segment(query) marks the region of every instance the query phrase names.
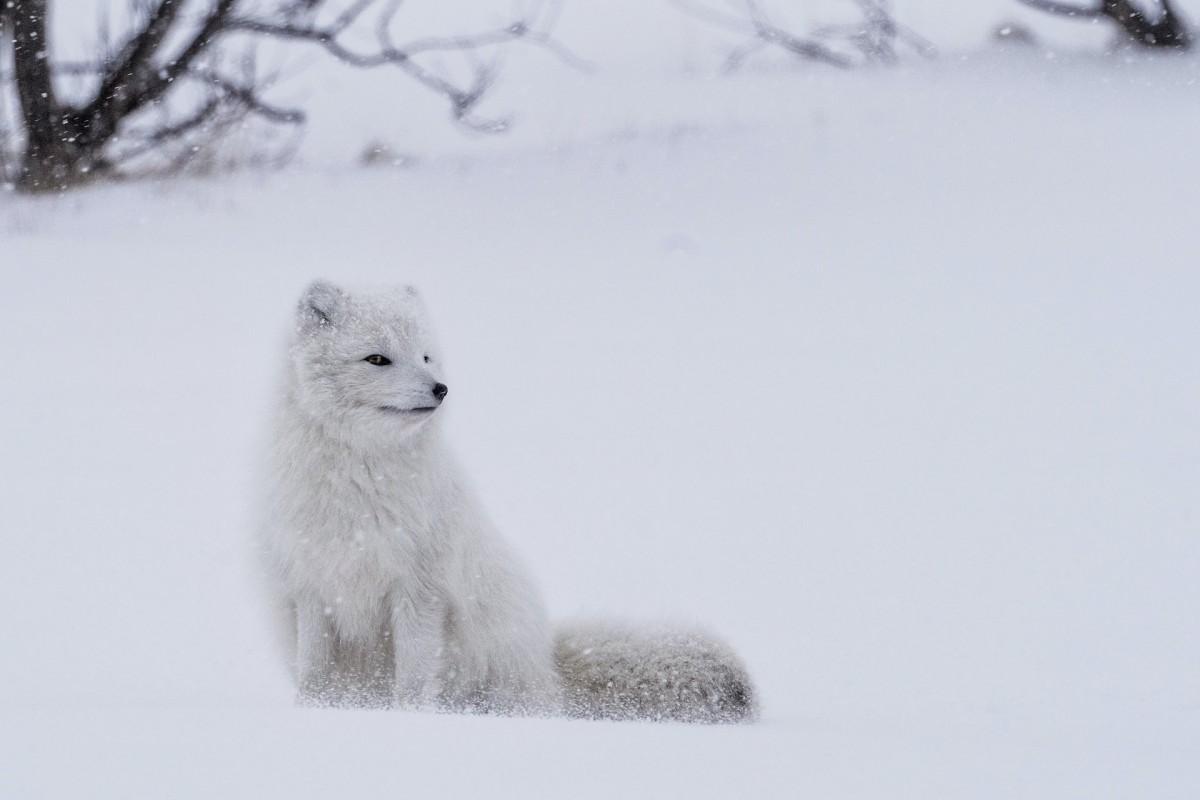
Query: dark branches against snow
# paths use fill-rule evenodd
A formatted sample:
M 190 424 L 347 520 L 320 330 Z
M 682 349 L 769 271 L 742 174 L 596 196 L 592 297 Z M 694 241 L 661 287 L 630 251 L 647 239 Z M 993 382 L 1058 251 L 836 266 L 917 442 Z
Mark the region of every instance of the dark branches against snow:
M 269 82 L 252 67 L 255 44 L 267 39 L 315 46 L 343 63 L 359 68 L 393 68 L 446 99 L 454 119 L 476 130 L 501 131 L 506 123 L 477 117 L 477 108 L 494 82 L 496 48 L 518 41 L 540 48 L 575 67 L 583 64 L 550 36 L 559 3 L 542 4 L 531 17 L 473 35 L 396 41 L 393 36 L 399 0 L 291 0 L 268 6 L 248 0 L 153 0 L 141 3 L 138 20 L 121 43 L 113 46 L 104 30 L 102 51 L 93 63 L 55 65 L 51 58 L 46 14 L 68 0 L 0 0 L 0 40 L 11 44 L 13 71 L 0 70 L 0 78 L 14 82 L 19 102 L 18 124 L 24 146 L 14 175 L 4 176 L 26 191 L 61 190 L 176 141 L 197 141 L 227 133 L 240 118 L 255 117 L 274 124 L 296 125 L 305 119 L 302 110 L 281 107 L 263 97 Z M 424 63 L 427 55 L 457 53 L 470 63 L 470 77 L 461 81 Z M 71 102 L 61 99 L 55 79 L 83 75 L 94 87 L 84 99 Z M 240 75 L 230 73 L 230 61 L 244 65 Z M 363 35 L 369 25 L 374 41 Z
M 805 35 L 795 33 L 776 23 L 762 5 L 754 0 L 731 4 L 730 10 L 718 9 L 694 0 L 672 0 L 676 6 L 692 17 L 713 26 L 745 37 L 745 41 L 735 47 L 726 58 L 725 68 L 730 71 L 739 68 L 750 55 L 770 47 L 779 48 L 801 59 L 844 69 L 871 63 L 893 64 L 898 58 L 898 46 L 905 46 L 923 56 L 932 56 L 935 50 L 929 42 L 895 20 L 887 0 L 851 0 L 860 17 L 854 24 L 825 26 Z
M 270 122 L 280 124 L 302 124 L 306 119 L 305 112 L 300 109 L 280 107 L 266 101 L 259 95 L 267 84 L 250 77 L 242 82 L 217 72 L 201 68 L 194 68 L 185 73 L 184 77 L 206 84 L 214 90 L 217 102 L 241 106 L 246 112 L 263 118 Z
M 1156 0 L 1157 14 L 1153 15 L 1135 6 L 1132 0 L 1095 0 L 1091 4 L 1067 2 L 1056 0 L 1018 0 L 1025 5 L 1038 10 L 1064 17 L 1085 20 L 1105 18 L 1114 22 L 1128 41 L 1138 46 L 1184 50 L 1191 48 L 1192 34 L 1187 24 L 1175 9 L 1171 0 Z
M 389 2 L 375 21 L 375 46 L 368 49 L 347 44 L 345 35 L 366 12 L 376 6 L 375 0 L 359 0 L 326 24 L 318 24 L 311 19 L 299 18 L 270 19 L 234 16 L 225 22 L 226 31 L 307 43 L 318 46 L 340 61 L 356 68 L 394 67 L 428 88 L 448 98 L 455 119 L 476 130 L 499 131 L 506 127 L 503 122 L 476 118 L 471 114 L 493 83 L 494 70 L 491 65 L 475 65 L 472 80 L 464 85 L 422 65 L 417 59 L 426 53 L 455 51 L 471 53 L 517 41 L 523 41 L 545 47 L 561 57 L 566 51 L 551 40 L 548 30 L 536 29 L 529 22 L 517 21 L 501 29 L 470 36 L 418 40 L 398 45 L 393 38 L 393 20 L 400 7 L 400 2 Z

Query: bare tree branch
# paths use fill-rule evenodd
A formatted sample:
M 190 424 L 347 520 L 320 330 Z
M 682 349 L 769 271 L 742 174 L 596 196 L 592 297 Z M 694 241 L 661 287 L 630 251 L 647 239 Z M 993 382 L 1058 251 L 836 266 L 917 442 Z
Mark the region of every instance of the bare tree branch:
M 862 20 L 859 24 L 831 26 L 819 29 L 808 36 L 798 35 L 776 24 L 757 0 L 744 0 L 744 16 L 739 16 L 690 0 L 671 0 L 675 6 L 690 16 L 711 25 L 749 38 L 730 52 L 724 63 L 725 70 L 735 70 L 751 55 L 769 46 L 777 47 L 803 59 L 843 69 L 855 67 L 865 62 L 891 63 L 896 60 L 896 42 L 902 43 L 921 55 L 932 56 L 934 51 L 930 43 L 907 28 L 898 24 L 891 14 L 886 0 L 853 0 L 859 9 Z
M 354 47 L 343 41 L 343 35 L 373 3 L 359 1 L 327 25 L 319 25 L 309 20 L 271 20 L 252 17 L 231 17 L 224 22 L 224 30 L 306 42 L 319 46 L 332 56 L 351 66 L 362 68 L 395 67 L 427 88 L 446 97 L 450 101 L 452 114 L 455 119 L 477 130 L 498 131 L 508 127 L 503 122 L 473 118 L 471 114 L 494 81 L 494 71 L 487 67 L 477 67 L 470 85 L 461 86 L 421 65 L 414 57 L 433 52 L 473 52 L 517 41 L 523 41 L 546 49 L 560 58 L 580 67 L 583 63 L 551 38 L 548 32 L 524 21 L 517 21 L 504 28 L 469 36 L 426 38 L 403 44 L 395 44 L 391 32 L 393 19 L 400 6 L 399 2 L 390 2 L 380 15 L 376 28 L 378 47 L 368 51 Z
M 150 11 L 142 28 L 130 36 L 124 46 L 106 66 L 104 75 L 96 96 L 106 102 L 123 103 L 140 88 L 139 84 L 144 81 L 146 72 L 153 67 L 151 60 L 156 54 L 174 24 L 183 4 L 183 0 L 164 0 Z
M 220 99 L 214 96 L 209 98 L 191 114 L 176 122 L 160 125 L 147 132 L 132 131 L 128 136 L 142 143 L 138 146 L 129 148 L 121 152 L 119 156 L 113 159 L 114 164 L 128 162 L 156 149 L 166 142 L 181 138 L 207 123 L 214 117 L 221 107 Z
M 910 29 L 898 23 L 890 11 L 888 0 L 856 0 L 864 21 L 858 26 L 841 26 L 841 35 L 853 43 L 868 60 L 892 64 L 898 59 L 896 44 L 901 42 L 923 57 L 932 57 L 937 53 L 933 44 Z
M 750 21 L 758 38 L 768 44 L 775 44 L 795 55 L 841 68 L 853 67 L 853 61 L 848 57 L 834 51 L 815 39 L 806 39 L 792 34 L 774 25 L 756 1 L 747 0 L 746 6 Z
M 1159 12 L 1156 19 L 1134 6 L 1131 0 L 1094 0 L 1094 5 L 1084 6 L 1052 0 L 1018 0 L 1025 5 L 1040 11 L 1070 18 L 1085 19 L 1108 18 L 1117 25 L 1128 41 L 1140 46 L 1188 50 L 1192 43 L 1192 35 L 1188 25 L 1176 11 L 1171 0 L 1158 0 Z
M 201 54 L 207 50 L 226 29 L 226 22 L 239 0 L 216 0 L 215 4 L 189 42 L 175 58 L 154 73 L 147 85 L 138 105 L 132 106 L 130 111 L 159 98 L 170 86 L 174 80 L 188 71 Z
M 1101 6 L 1089 7 L 1083 7 L 1075 4 L 1058 2 L 1054 0 L 1018 0 L 1026 5 L 1041 11 L 1071 18 L 1096 18 L 1104 15 Z
M 307 119 L 304 110 L 284 108 L 265 102 L 259 94 L 264 87 L 247 82 L 240 82 L 210 70 L 195 68 L 188 71 L 185 76 L 205 83 L 217 89 L 223 98 L 241 105 L 249 112 L 262 117 L 271 122 L 282 124 L 301 124 Z
M 474 113 L 496 79 L 496 60 L 476 57 L 518 40 L 540 48 L 566 63 L 585 70 L 588 65 L 552 38 L 549 32 L 562 6 L 557 0 L 539 5 L 530 16 L 500 28 L 472 35 L 419 38 L 402 44 L 393 41 L 393 22 L 401 3 L 397 0 L 278 0 L 264 6 L 249 0 L 139 0 L 134 28 L 115 46 L 103 13 L 97 25 L 100 37 L 95 61 L 51 62 L 46 21 L 48 10 L 70 0 L 0 0 L 0 40 L 9 43 L 13 52 L 11 73 L 0 72 L 0 81 L 13 81 L 20 101 L 18 128 L 23 134 L 23 153 L 17 174 L 19 186 L 29 191 L 62 189 L 169 142 L 193 141 L 200 133 L 223 134 L 248 115 L 274 124 L 297 125 L 305 119 L 302 110 L 277 106 L 263 98 L 269 81 L 255 72 L 252 65 L 236 78 L 222 63 L 232 47 L 248 55 L 263 37 L 311 44 L 348 65 L 361 68 L 392 67 L 448 100 L 453 118 L 477 131 L 502 131 L 507 122 L 480 118 Z M 423 62 L 439 53 L 457 53 L 472 64 L 470 77 L 459 81 Z M 83 102 L 63 102 L 55 92 L 56 80 L 73 76 L 97 79 Z M 363 44 L 360 29 L 370 16 L 376 21 L 375 45 Z M 147 128 L 143 123 L 147 115 L 158 120 Z M 193 85 L 193 90 L 174 91 L 180 85 Z

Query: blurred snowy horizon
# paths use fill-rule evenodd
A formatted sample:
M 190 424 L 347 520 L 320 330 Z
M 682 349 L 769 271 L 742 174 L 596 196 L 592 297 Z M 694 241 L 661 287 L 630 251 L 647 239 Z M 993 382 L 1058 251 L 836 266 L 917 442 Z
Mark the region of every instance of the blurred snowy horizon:
M 268 42 L 258 47 L 259 70 L 278 77 L 266 96 L 281 106 L 301 108 L 309 115 L 300 135 L 296 161 L 320 169 L 358 164 L 373 147 L 407 165 L 430 157 L 468 158 L 491 152 L 562 147 L 585 141 L 626 136 L 644 120 L 673 119 L 677 128 L 720 121 L 729 126 L 769 111 L 780 99 L 747 87 L 744 73 L 773 76 L 770 92 L 783 98 L 786 85 L 797 86 L 794 114 L 805 109 L 804 87 L 876 78 L 886 82 L 890 73 L 924 69 L 933 73 L 1011 71 L 1050 81 L 1056 69 L 1071 70 L 1097 65 L 1110 81 L 1123 63 L 1163 60 L 1190 62 L 1181 69 L 1190 82 L 1195 74 L 1192 57 L 1129 51 L 1104 55 L 1118 36 L 1106 20 L 1075 21 L 1035 11 L 1014 0 L 948 3 L 937 0 L 897 0 L 891 4 L 895 19 L 932 43 L 938 54 L 933 64 L 902 48 L 902 63 L 894 68 L 874 66 L 838 77 L 835 69 L 768 48 L 750 57 L 736 75 L 723 74 L 724 59 L 747 38 L 697 18 L 669 0 L 564 0 L 560 4 L 498 0 L 440 3 L 429 0 L 406 0 L 392 27 L 399 41 L 494 30 L 518 19 L 553 19 L 553 38 L 584 64 L 583 68 L 566 63 L 545 49 L 521 43 L 500 46 L 480 58 L 497 58 L 496 83 L 480 108 L 480 116 L 512 121 L 508 133 L 486 136 L 452 122 L 446 100 L 393 69 L 355 69 L 339 63 L 318 49 L 301 44 Z M 96 50 L 98 20 L 106 17 L 110 29 L 120 32 L 124 3 L 107 0 L 73 0 L 50 5 L 55 59 L 85 59 Z M 765 3 L 779 26 L 803 35 L 824 26 L 861 20 L 853 0 L 809 0 L 801 4 Z M 424 59 L 436 71 L 465 80 L 471 75 L 468 63 L 452 54 Z M 741 102 L 706 104 L 696 96 L 731 83 L 750 95 Z M 1036 45 L 997 42 L 994 35 L 1001 26 L 1016 24 L 1036 36 Z M 691 3 L 736 17 L 742 13 L 734 2 Z M 1200 0 L 1175 3 L 1188 20 L 1200 20 Z M 362 42 L 370 45 L 372 27 L 369 18 L 359 25 Z

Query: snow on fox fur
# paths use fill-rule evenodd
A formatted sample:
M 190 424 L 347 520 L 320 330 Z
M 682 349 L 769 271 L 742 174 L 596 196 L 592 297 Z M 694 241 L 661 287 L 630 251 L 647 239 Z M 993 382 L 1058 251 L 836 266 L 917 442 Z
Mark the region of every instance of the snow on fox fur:
M 302 704 L 384 706 L 521 714 L 564 714 L 594 718 L 635 718 L 717 722 L 750 720 L 757 709 L 750 680 L 738 657 L 721 641 L 697 631 L 582 622 L 553 631 L 533 580 L 480 507 L 441 438 L 438 410 L 450 391 L 443 382 L 442 360 L 420 299 L 411 287 L 355 294 L 320 280 L 310 286 L 299 301 L 285 387 L 274 430 L 270 506 L 262 542 Z

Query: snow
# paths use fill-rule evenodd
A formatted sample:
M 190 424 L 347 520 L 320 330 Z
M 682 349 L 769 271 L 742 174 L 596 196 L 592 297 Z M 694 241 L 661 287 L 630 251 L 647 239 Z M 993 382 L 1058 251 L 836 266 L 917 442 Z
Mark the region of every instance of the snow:
M 535 53 L 513 56 L 490 110 L 514 113 L 512 134 L 483 140 L 454 132 L 437 102 L 405 88 L 384 108 L 360 100 L 397 80 L 315 67 L 302 88 L 314 118 L 298 163 L 282 171 L 97 187 L 58 198 L 0 197 L 0 253 L 4 282 L 0 601 L 7 610 L 0 673 L 0 797 L 328 797 L 331 793 L 501 797 L 1192 798 L 1200 791 L 1200 538 L 1200 372 L 1194 232 L 1200 165 L 1191 155 L 1199 126 L 1196 58 L 1100 57 L 1092 30 L 1010 13 L 1008 3 L 953 13 L 913 0 L 908 21 L 947 50 L 934 62 L 841 74 L 769 58 L 730 77 L 714 77 L 721 43 L 680 21 L 661 49 L 650 34 L 677 18 L 657 10 L 629 34 L 595 4 L 568 7 L 562 33 L 604 69 L 576 74 Z M 428 296 L 448 359 L 448 431 L 490 510 L 538 575 L 553 613 L 698 620 L 727 635 L 759 681 L 765 717 L 754 726 L 708 727 L 297 709 L 270 640 L 248 553 L 265 428 L 293 297 L 315 275 L 351 282 L 415 281 Z M 1025 18 L 1069 43 L 1050 52 L 986 45 L 990 24 Z M 362 147 L 376 139 L 414 157 L 404 168 L 357 166 Z

